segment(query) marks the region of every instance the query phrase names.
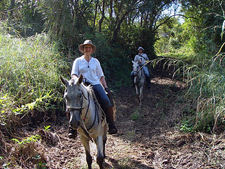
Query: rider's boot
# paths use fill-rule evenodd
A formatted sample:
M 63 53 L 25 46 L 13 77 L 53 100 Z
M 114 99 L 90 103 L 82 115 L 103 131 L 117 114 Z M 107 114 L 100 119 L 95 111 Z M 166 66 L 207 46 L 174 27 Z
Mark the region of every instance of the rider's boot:
M 107 108 L 105 112 L 106 114 L 106 119 L 109 126 L 108 134 L 109 133 L 110 134 L 116 134 L 118 131 L 114 123 L 113 118 L 113 107 L 108 107 L 110 108 Z
M 146 77 L 147 87 L 149 90 L 150 86 L 150 77 Z
M 69 127 L 69 130 L 68 137 L 71 138 L 75 139 L 77 136 L 77 130 L 72 129 L 74 128 Z

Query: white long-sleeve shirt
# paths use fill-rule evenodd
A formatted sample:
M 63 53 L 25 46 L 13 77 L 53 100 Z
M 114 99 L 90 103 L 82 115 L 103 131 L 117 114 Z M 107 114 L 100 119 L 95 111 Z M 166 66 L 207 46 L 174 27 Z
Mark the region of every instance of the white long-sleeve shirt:
M 82 55 L 82 56 L 75 59 L 73 63 L 71 74 L 71 77 L 74 74 L 78 76 L 78 77 L 82 74 L 85 80 L 85 82 L 88 82 L 93 85 L 100 84 L 100 78 L 105 75 L 104 74 L 101 67 L 100 62 L 99 63 L 98 59 L 91 57 L 90 61 L 88 63 L 84 57 L 84 55 Z

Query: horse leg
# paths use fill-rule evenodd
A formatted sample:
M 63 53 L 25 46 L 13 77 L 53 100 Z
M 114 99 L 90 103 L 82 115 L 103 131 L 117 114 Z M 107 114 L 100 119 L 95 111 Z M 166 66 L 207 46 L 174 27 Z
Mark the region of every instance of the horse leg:
M 139 92 L 139 90 L 137 86 L 135 86 L 136 91 L 136 95 L 139 103 L 140 103 Z
M 99 165 L 100 169 L 101 169 L 105 168 L 103 167 L 104 157 L 104 151 L 103 153 L 104 149 L 103 136 L 98 136 L 95 140 L 95 141 L 97 148 L 97 164 Z
M 140 98 L 139 106 L 141 109 L 142 105 L 142 99 Z
M 139 94 L 140 100 L 140 104 L 139 104 L 141 108 L 142 106 L 143 94 L 143 86 L 141 86 L 140 89 L 140 96 Z
M 103 136 L 103 153 L 104 159 L 106 157 L 105 152 L 105 147 L 107 139 L 107 129 L 106 127 L 106 131 L 104 135 Z
M 88 169 L 89 169 L 93 168 L 91 167 L 92 163 L 92 158 L 90 154 L 90 150 L 89 139 L 85 137 L 84 138 L 81 134 L 81 140 L 83 145 L 85 149 L 86 157 L 86 161 L 88 165 Z
M 142 99 L 140 95 L 139 97 L 139 101 L 140 99 L 139 103 L 139 107 L 142 107 Z
M 138 94 L 137 97 L 139 103 L 140 105 L 140 99 Z

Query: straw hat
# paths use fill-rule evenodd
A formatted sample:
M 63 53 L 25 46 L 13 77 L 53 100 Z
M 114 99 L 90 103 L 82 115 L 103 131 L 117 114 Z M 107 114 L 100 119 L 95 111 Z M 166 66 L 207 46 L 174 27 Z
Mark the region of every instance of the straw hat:
M 140 49 L 144 50 L 144 48 L 140 47 L 138 48 L 138 52 Z
M 84 43 L 79 45 L 79 51 L 83 53 L 84 53 L 84 46 L 87 45 L 91 45 L 93 50 L 92 52 L 93 54 L 96 50 L 96 46 L 92 44 L 92 41 L 90 40 L 85 40 Z

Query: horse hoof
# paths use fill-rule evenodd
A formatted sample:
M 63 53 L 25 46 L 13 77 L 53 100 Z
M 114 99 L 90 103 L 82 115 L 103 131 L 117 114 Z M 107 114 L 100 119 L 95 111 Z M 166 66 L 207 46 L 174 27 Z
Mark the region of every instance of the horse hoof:
M 104 157 L 97 157 L 97 164 L 99 165 L 100 169 L 104 169 L 103 168 Z

